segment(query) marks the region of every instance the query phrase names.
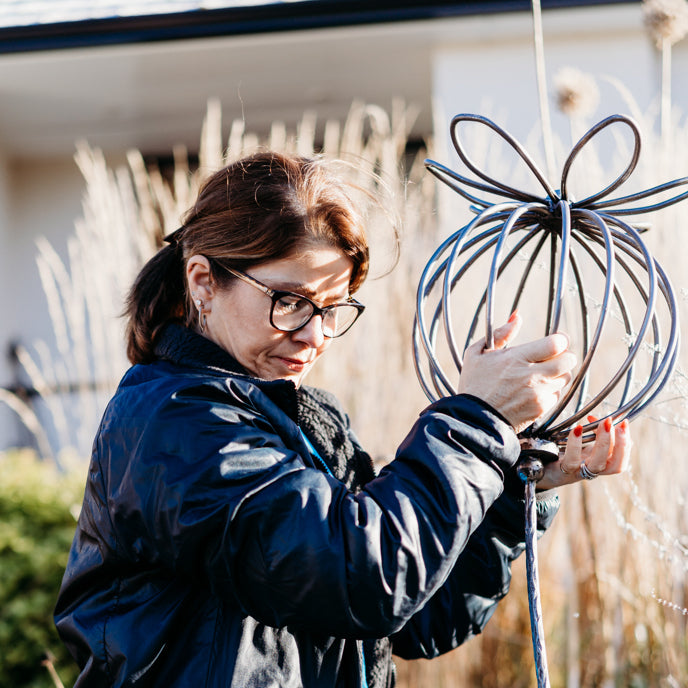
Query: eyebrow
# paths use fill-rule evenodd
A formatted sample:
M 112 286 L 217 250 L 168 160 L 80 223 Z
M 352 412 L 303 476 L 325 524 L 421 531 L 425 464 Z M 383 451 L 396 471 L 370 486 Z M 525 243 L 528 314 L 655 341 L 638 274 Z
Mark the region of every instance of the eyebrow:
M 297 293 L 300 295 L 306 296 L 312 299 L 316 294 L 315 290 L 307 286 L 302 283 L 296 282 L 280 282 L 280 288 L 270 287 L 278 291 L 288 291 Z
M 272 286 L 269 287 L 276 291 L 286 291 L 296 293 L 297 295 L 304 296 L 314 301 L 318 293 L 313 289 L 299 282 L 281 282 L 279 288 Z M 339 296 L 331 301 L 330 304 L 323 302 L 326 305 L 345 302 L 350 298 L 348 293 L 343 296 Z

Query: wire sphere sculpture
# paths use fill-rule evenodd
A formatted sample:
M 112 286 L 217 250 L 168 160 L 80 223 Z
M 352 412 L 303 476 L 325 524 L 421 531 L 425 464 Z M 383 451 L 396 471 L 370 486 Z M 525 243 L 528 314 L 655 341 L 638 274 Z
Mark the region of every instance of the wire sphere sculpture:
M 521 434 L 563 446 L 570 428 L 594 412 L 601 417 L 583 424 L 583 442 L 594 441 L 594 429 L 609 416 L 615 424 L 640 415 L 668 382 L 676 365 L 679 346 L 679 327 L 675 294 L 669 279 L 641 237 L 645 229 L 625 222 L 623 217 L 658 210 L 688 197 L 688 190 L 647 205 L 629 205 L 688 184 L 688 176 L 627 196 L 608 198 L 630 177 L 638 162 L 642 140 L 635 121 L 621 114 L 608 117 L 591 128 L 573 148 L 564 164 L 559 189 L 553 188 L 521 145 L 508 133 L 485 117 L 462 113 L 453 118 L 450 127 L 451 140 L 460 160 L 478 179 L 466 177 L 433 160 L 425 160 L 426 169 L 469 202 L 477 217 L 443 241 L 424 268 L 418 286 L 413 336 L 415 366 L 423 391 L 431 401 L 457 392 L 451 378 L 461 374 L 463 350 L 484 334 L 487 349 L 493 347 L 496 304 L 509 304 L 505 315 L 518 308 L 529 312 L 525 322 L 542 321 L 540 336 L 566 330 L 580 363 L 573 380 L 554 408 Z M 634 141 L 630 162 L 614 181 L 600 191 L 578 201 L 569 193 L 572 164 L 592 138 L 611 126 L 629 128 Z M 528 167 L 545 193 L 540 195 L 520 190 L 488 176 L 468 156 L 458 129 L 467 121 L 486 126 L 502 138 Z M 462 340 L 455 325 L 457 311 L 467 326 Z M 473 190 L 499 198 L 494 203 L 477 196 Z

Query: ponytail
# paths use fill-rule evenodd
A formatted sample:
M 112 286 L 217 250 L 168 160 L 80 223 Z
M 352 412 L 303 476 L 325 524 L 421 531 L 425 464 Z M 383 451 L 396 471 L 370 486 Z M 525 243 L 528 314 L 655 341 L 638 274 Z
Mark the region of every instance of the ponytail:
M 132 364 L 151 362 L 154 358 L 154 349 L 157 337 L 164 326 L 172 321 L 184 321 L 186 297 L 185 292 L 184 263 L 180 246 L 173 242 L 160 249 L 141 269 L 127 297 L 125 313 L 128 319 L 126 331 L 127 355 Z

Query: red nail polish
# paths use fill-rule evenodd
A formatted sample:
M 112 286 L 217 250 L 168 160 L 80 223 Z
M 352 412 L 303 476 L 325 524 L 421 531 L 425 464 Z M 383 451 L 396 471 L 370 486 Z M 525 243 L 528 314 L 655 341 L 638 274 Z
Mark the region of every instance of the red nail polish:
M 612 422 L 611 418 L 606 418 L 604 422 L 604 427 L 606 432 L 610 432 L 612 427 Z
M 573 432 L 574 436 L 579 437 L 582 435 L 583 429 L 582 425 L 578 424 L 580 425 L 575 426 L 573 430 Z
M 511 323 L 515 320 L 518 314 L 518 309 L 515 309 L 511 314 L 509 317 L 508 322 Z
M 596 416 L 590 415 L 588 415 L 587 418 L 588 422 L 592 423 L 597 421 L 598 420 Z
M 624 420 L 620 425 L 620 429 L 622 432 L 626 432 L 628 429 L 628 420 Z

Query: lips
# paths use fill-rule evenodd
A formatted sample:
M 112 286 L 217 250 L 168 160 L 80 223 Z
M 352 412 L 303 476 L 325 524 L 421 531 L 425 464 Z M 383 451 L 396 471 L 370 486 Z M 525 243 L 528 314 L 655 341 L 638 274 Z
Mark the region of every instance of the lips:
M 284 357 L 280 357 L 280 360 L 284 362 L 287 366 L 297 368 L 301 368 L 311 364 L 313 360 L 302 360 Z

